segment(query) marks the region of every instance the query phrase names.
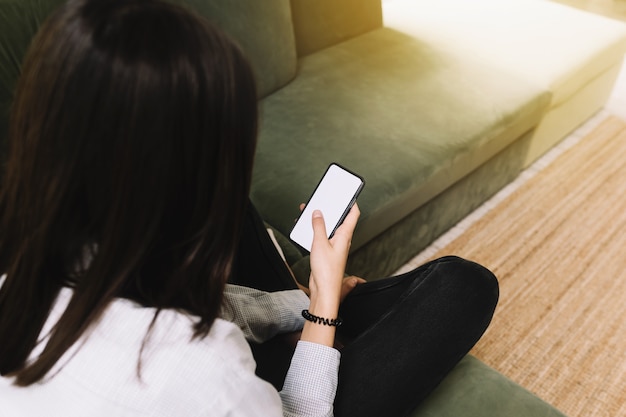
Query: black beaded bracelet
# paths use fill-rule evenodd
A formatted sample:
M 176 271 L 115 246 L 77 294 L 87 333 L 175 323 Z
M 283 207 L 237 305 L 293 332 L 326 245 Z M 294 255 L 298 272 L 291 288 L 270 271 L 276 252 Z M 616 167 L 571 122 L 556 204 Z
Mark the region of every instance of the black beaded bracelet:
M 329 326 L 333 326 L 337 327 L 342 324 L 342 318 L 331 319 L 320 317 L 312 314 L 306 309 L 302 311 L 302 316 L 308 321 L 318 324 Z

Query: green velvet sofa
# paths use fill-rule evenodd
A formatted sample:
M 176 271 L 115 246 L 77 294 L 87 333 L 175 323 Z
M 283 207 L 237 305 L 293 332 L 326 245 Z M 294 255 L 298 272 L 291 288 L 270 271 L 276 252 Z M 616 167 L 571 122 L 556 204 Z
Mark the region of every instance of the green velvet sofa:
M 434 13 L 442 8 L 431 0 L 177 0 L 193 8 L 230 34 L 245 49 L 258 78 L 261 120 L 251 197 L 267 224 L 274 229 L 290 264 L 304 283 L 307 278 L 308 258 L 285 238 L 299 209 L 330 162 L 338 162 L 365 176 L 366 186 L 359 199 L 362 215 L 354 239 L 347 272 L 374 279 L 391 273 L 518 175 L 520 171 L 554 143 L 599 108 L 606 99 L 626 48 L 626 33 L 622 26 L 602 21 L 611 30 L 566 67 L 585 68 L 565 84 L 567 70 L 538 59 L 530 71 L 493 59 L 506 55 L 507 50 L 490 50 L 488 46 L 506 44 L 509 34 L 507 19 L 514 20 L 502 6 L 494 17 L 499 27 L 484 24 L 481 8 L 489 12 L 499 8 L 492 0 L 470 1 L 475 14 L 465 12 L 463 2 L 445 5 L 442 15 Z M 412 416 L 517 416 L 521 417 L 562 416 L 559 411 L 468 354 Z M 0 145 L 4 146 L 10 105 L 23 54 L 40 23 L 62 0 L 0 0 Z M 547 33 L 545 38 L 519 41 L 532 43 L 517 60 L 533 62 L 532 52 L 549 38 L 555 48 L 565 42 Z M 573 30 L 588 34 L 586 21 L 594 28 L 598 18 L 576 15 L 574 25 L 557 29 L 566 34 Z M 539 17 L 545 11 L 569 17 L 570 10 L 555 10 L 546 1 L 525 0 Z M 536 138 L 546 119 L 551 129 L 547 146 Z M 563 114 L 564 104 L 585 101 L 585 110 Z M 562 86 L 567 85 L 567 94 L 560 94 Z

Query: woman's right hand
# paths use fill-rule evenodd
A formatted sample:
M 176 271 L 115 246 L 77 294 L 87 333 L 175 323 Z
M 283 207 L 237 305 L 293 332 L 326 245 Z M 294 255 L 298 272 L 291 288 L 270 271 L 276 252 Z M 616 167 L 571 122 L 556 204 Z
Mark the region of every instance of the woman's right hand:
M 309 282 L 310 295 L 311 299 L 309 310 L 311 314 L 321 317 L 332 319 L 337 318 L 342 289 L 345 268 L 354 230 L 361 212 L 355 203 L 344 221 L 336 230 L 332 238 L 328 240 L 323 215 L 320 211 L 314 211 L 312 218 L 312 223 L 314 234 L 310 257 L 311 271 Z M 301 339 L 332 346 L 334 342 L 335 327 L 318 324 L 306 321 Z

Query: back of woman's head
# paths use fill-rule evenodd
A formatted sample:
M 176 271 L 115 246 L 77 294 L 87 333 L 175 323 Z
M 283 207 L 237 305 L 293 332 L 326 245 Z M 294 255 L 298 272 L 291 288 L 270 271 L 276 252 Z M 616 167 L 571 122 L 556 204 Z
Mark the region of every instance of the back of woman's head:
M 10 123 L 9 157 L 0 199 L 0 272 L 8 274 L 0 292 L 0 373 L 16 373 L 17 383 L 26 385 L 40 379 L 98 317 L 113 297 L 127 297 L 156 308 L 186 308 L 201 318 L 196 328 L 198 336 L 207 332 L 219 311 L 224 285 L 229 273 L 248 196 L 256 136 L 256 93 L 251 69 L 236 46 L 200 18 L 178 6 L 158 0 L 71 0 L 45 22 L 28 52 L 15 96 Z M 74 287 L 73 298 L 54 330 L 43 354 L 33 364 L 25 365 L 55 297 L 64 284 Z

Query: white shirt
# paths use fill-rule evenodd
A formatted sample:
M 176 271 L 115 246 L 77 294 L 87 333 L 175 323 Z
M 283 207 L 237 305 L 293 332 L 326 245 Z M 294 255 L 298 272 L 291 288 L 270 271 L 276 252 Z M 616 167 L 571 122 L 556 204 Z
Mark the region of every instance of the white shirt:
M 332 416 L 332 406 L 336 390 L 340 352 L 332 348 L 302 341 L 298 343 L 283 389 L 280 394 L 272 386 L 255 375 L 255 363 L 243 333 L 256 341 L 264 340 L 277 333 L 302 328 L 300 311 L 308 306 L 308 297 L 298 290 L 269 293 L 228 285 L 223 318 L 215 321 L 207 337 L 200 339 L 192 339 L 194 317 L 172 310 L 162 310 L 139 358 L 146 333 L 154 315 L 155 309 L 144 308 L 129 300 L 117 299 L 109 306 L 96 326 L 65 354 L 45 380 L 25 388 L 15 387 L 10 378 L 0 377 L 0 417 L 38 417 L 185 416 Z M 71 290 L 63 289 L 41 334 L 46 334 L 62 313 L 72 294 Z

